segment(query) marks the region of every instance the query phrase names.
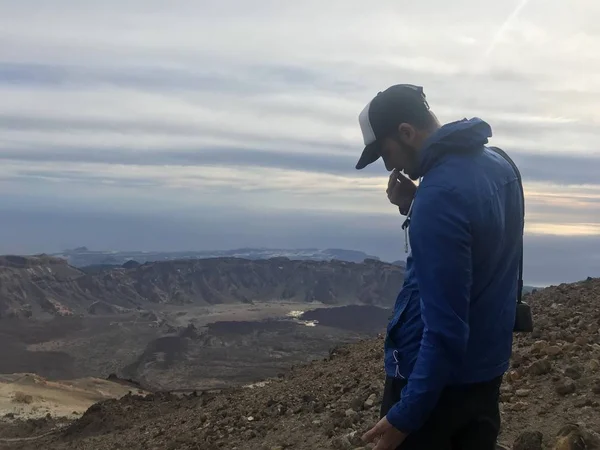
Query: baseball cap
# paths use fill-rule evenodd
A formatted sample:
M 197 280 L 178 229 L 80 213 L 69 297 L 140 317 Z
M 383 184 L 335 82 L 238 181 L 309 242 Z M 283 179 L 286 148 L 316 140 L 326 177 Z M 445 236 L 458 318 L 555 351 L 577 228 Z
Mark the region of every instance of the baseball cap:
M 379 159 L 382 140 L 396 129 L 402 123 L 408 123 L 416 125 L 425 125 L 430 118 L 429 107 L 422 87 L 409 84 L 398 84 L 390 87 L 383 92 L 379 92 L 366 106 L 359 115 L 359 122 L 364 140 L 365 148 L 356 166 L 357 171 Z

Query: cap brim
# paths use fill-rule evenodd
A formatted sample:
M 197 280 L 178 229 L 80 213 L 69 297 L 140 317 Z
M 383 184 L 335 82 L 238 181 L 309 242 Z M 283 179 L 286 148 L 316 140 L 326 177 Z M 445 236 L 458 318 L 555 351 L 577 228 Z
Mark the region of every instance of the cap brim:
M 376 141 L 366 146 L 362 153 L 361 157 L 356 165 L 356 169 L 360 170 L 371 164 L 379 159 L 380 155 L 380 142 Z

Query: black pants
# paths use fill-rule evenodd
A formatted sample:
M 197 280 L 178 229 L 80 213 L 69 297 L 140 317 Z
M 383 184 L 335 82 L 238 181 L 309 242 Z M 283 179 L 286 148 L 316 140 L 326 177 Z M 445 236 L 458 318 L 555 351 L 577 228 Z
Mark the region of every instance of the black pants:
M 409 435 L 405 441 L 397 450 L 495 450 L 500 427 L 499 398 L 499 392 L 502 376 L 488 382 L 468 385 L 448 387 L 443 392 L 439 401 L 428 420 L 421 429 Z M 404 380 L 388 377 L 386 379 L 381 410 L 381 417 L 385 416 L 391 407 L 400 400 L 401 391 L 406 384 Z

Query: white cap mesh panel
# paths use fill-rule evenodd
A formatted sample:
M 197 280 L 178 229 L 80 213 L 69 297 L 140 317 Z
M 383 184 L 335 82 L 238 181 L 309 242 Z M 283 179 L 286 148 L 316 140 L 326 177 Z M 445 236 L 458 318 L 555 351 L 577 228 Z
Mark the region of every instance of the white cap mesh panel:
M 376 137 L 374 131 L 369 120 L 369 110 L 371 103 L 370 101 L 359 115 L 359 122 L 362 133 L 365 147 L 366 146 L 376 141 Z

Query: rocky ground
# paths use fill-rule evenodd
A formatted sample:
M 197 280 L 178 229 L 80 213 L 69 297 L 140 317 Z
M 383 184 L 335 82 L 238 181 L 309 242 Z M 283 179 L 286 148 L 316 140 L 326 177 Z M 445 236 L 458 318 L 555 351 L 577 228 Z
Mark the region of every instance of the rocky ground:
M 96 450 L 121 449 L 202 449 L 310 450 L 317 449 L 363 449 L 358 436 L 376 422 L 383 385 L 381 353 L 383 341 L 381 337 L 332 350 L 329 358 L 293 369 L 283 376 L 267 381 L 262 387 L 233 389 L 216 394 L 177 396 L 170 394 L 154 394 L 144 398 L 130 395 L 120 400 L 110 400 L 93 406 L 68 428 L 35 441 L 5 442 L 6 448 L 25 449 L 31 448 Z M 548 288 L 527 297 L 535 313 L 536 330 L 533 334 L 516 336 L 513 362 L 502 388 L 501 408 L 503 421 L 501 441 L 518 450 L 587 450 L 600 449 L 600 441 L 595 433 L 600 427 L 600 279 L 591 279 L 579 283 Z

